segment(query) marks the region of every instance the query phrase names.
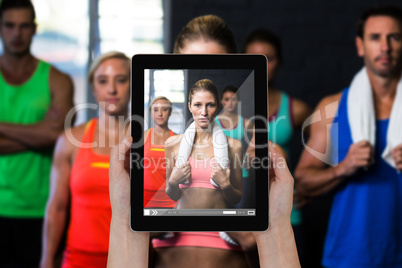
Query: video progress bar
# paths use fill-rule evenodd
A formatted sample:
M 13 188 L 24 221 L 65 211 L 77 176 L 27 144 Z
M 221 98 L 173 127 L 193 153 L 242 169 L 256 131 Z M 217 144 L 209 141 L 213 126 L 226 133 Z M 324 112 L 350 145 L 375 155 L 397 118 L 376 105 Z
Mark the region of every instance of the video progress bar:
M 255 216 L 256 212 L 255 209 L 144 209 L 144 216 Z

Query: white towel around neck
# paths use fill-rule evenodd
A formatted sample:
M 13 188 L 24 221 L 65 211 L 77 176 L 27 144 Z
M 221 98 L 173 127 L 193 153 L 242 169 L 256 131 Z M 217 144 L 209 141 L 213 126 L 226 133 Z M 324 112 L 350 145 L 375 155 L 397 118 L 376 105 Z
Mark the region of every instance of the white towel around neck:
M 227 138 L 222 129 L 219 125 L 214 122 L 210 125 L 212 128 L 212 136 L 214 152 L 214 157 L 219 164 L 225 171 L 229 164 L 228 147 Z M 193 147 L 196 131 L 194 122 L 192 122 L 186 130 L 183 135 L 179 149 L 179 150 L 175 165 L 177 166 L 181 165 L 187 161 L 191 153 Z M 217 187 L 219 187 L 211 178 L 210 183 Z
M 369 141 L 374 147 L 375 145 L 376 119 L 372 88 L 365 66 L 354 76 L 349 91 L 347 105 L 348 116 L 353 143 L 357 143 L 364 140 Z M 397 86 L 396 94 L 391 112 L 387 133 L 386 146 L 382 154 L 382 158 L 393 167 L 396 167 L 394 159 L 392 157 L 391 153 L 394 148 L 402 143 L 402 79 L 400 79 Z

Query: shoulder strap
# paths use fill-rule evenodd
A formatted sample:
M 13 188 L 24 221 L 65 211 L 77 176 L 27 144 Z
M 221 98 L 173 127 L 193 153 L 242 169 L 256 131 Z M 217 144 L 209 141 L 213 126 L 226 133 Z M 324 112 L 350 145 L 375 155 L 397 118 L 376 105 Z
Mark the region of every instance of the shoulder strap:
M 91 143 L 93 142 L 96 125 L 98 120 L 96 119 L 98 118 L 93 118 L 92 120 L 88 122 L 86 126 L 85 131 L 82 142 L 85 143 Z
M 151 146 L 152 143 L 151 143 L 153 128 L 150 128 L 148 132 L 146 137 L 144 137 L 145 139 L 144 147 L 146 145 Z
M 280 104 L 278 110 L 277 117 L 278 117 L 285 114 L 289 112 L 289 98 L 287 94 L 283 92 L 281 92 L 281 99 Z

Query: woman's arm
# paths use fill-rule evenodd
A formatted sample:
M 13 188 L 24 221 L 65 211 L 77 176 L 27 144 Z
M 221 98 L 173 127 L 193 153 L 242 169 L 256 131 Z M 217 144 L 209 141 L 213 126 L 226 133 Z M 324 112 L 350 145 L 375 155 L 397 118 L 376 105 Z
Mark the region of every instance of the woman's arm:
M 300 267 L 293 231 L 290 221 L 290 217 L 293 201 L 293 192 L 294 180 L 288 168 L 284 157 L 270 141 L 269 143 L 270 161 L 269 184 L 269 226 L 267 231 L 263 232 L 254 232 L 253 234 L 257 242 L 261 267 L 265 268 L 272 267 L 282 267 L 287 268 Z
M 6 138 L 0 135 L 0 155 L 12 154 L 14 153 L 23 152 L 28 150 L 30 149 L 26 146 L 18 142 L 8 138 Z
M 241 143 L 238 140 L 228 137 L 229 153 L 230 166 L 226 170 L 222 170 L 221 166 L 216 162 L 213 168 L 212 177 L 213 181 L 219 185 L 222 190 L 225 199 L 234 205 L 241 201 L 242 193 L 242 171 L 243 155 Z
M 311 115 L 313 111 L 312 110 L 306 103 L 302 101 L 297 99 L 293 99 L 292 104 L 292 121 L 294 125 L 294 127 L 298 129 L 302 127 L 306 119 Z M 310 129 L 308 125 L 305 129 L 302 129 L 305 135 L 309 135 L 310 133 Z
M 166 140 L 165 145 L 166 170 L 166 193 L 172 200 L 177 201 L 181 196 L 181 190 L 178 185 L 185 182 L 190 179 L 191 171 L 190 165 L 188 161 L 183 164 L 179 166 L 175 166 L 176 160 L 176 153 L 178 150 L 178 146 L 180 145 L 180 141 L 177 136 L 172 136 Z
M 247 139 L 247 143 L 248 145 L 245 153 L 244 166 L 246 169 L 250 169 L 251 168 L 251 164 L 255 157 L 255 127 L 253 123 L 249 120 L 245 118 L 244 119 L 246 132 L 249 133 L 251 132 L 253 134 L 249 142 Z M 246 136 L 248 140 L 248 135 L 246 135 Z
M 62 237 L 66 224 L 66 219 L 67 211 L 70 199 L 69 198 L 70 192 L 69 185 L 71 166 L 71 160 L 74 148 L 72 144 L 68 141 L 67 137 L 63 134 L 58 139 L 55 150 L 51 172 L 50 185 L 51 189 L 45 215 L 43 232 L 42 253 L 41 262 L 40 266 L 43 268 L 48 267 L 54 267 L 54 259 Z
M 115 268 L 124 267 L 137 267 L 139 268 L 148 267 L 149 232 L 133 232 L 130 228 L 129 224 L 130 220 L 130 178 L 129 174 L 130 164 L 129 149 L 132 142 L 131 136 L 129 140 L 126 140 L 114 147 L 111 152 L 111 157 L 109 173 L 109 192 L 112 210 L 112 217 L 110 229 L 110 233 L 108 259 L 107 267 Z

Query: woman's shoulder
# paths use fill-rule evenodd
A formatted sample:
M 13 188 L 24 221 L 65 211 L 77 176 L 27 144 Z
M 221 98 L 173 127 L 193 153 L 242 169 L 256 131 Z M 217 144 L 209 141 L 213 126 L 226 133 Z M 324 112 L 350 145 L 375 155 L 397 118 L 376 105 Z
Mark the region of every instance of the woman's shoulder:
M 148 134 L 151 130 L 151 128 L 148 129 L 144 131 L 144 136 L 147 136 Z
M 240 155 L 240 158 L 243 154 L 242 145 L 240 141 L 236 139 L 230 137 L 226 137 L 228 138 L 228 144 L 229 149 L 228 151 L 229 153 L 229 157 L 233 162 L 236 158 L 237 160 Z
M 91 121 L 90 122 L 86 122 L 77 126 L 65 129 L 65 130 L 59 137 L 57 142 L 56 149 L 59 152 L 64 152 L 68 154 L 71 154 L 80 147 L 83 138 L 88 126 Z
M 175 135 L 168 138 L 165 142 L 165 148 L 170 148 L 174 147 L 173 148 L 180 145 L 180 143 L 183 137 L 183 134 L 178 134 L 180 135 Z
M 150 128 L 144 131 L 144 143 L 146 143 L 148 138 L 148 136 L 151 130 L 151 128 Z
M 283 95 L 287 95 L 284 91 L 276 89 L 270 89 L 271 93 L 270 91 L 269 96 L 274 102 L 278 103 L 280 102 Z
M 72 139 L 76 141 L 82 141 L 84 135 L 87 129 L 91 123 L 93 121 L 89 121 L 70 128 L 65 129 L 64 133 L 61 135 L 64 136 L 71 142 L 72 142 Z

